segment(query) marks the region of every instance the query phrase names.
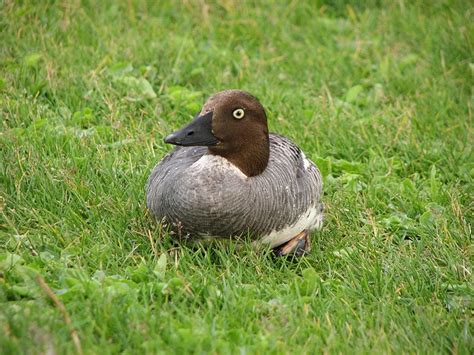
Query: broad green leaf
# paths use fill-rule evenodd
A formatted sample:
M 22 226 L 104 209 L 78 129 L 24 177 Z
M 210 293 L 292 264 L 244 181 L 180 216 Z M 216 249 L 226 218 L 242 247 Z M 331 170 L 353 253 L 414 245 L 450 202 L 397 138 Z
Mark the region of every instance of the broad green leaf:
M 40 61 L 42 60 L 43 56 L 41 53 L 32 53 L 24 58 L 24 62 L 27 67 L 36 67 L 38 66 Z
M 349 103 L 351 103 L 355 102 L 360 93 L 363 91 L 363 87 L 360 85 L 356 85 L 349 89 L 347 93 L 346 94 L 345 101 Z
M 165 273 L 166 273 L 167 259 L 166 253 L 162 253 L 159 258 L 155 266 L 153 271 L 156 276 L 160 279 L 164 279 Z
M 145 78 L 137 78 L 130 76 L 126 76 L 122 77 L 118 77 L 115 81 L 120 84 L 124 86 L 124 87 L 127 92 L 127 96 L 137 99 L 151 99 L 156 98 L 156 94 L 151 85 Z
M 131 63 L 121 62 L 117 63 L 115 63 L 108 67 L 107 71 L 110 75 L 120 77 L 132 72 L 134 68 L 133 67 Z

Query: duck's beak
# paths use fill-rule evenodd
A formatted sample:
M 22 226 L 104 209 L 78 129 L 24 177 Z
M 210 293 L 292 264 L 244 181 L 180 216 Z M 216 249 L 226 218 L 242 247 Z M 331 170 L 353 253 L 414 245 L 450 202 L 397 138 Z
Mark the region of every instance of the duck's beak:
M 163 141 L 166 143 L 183 146 L 211 146 L 215 145 L 219 142 L 212 132 L 212 111 L 201 116 L 197 115 L 190 124 L 167 136 Z

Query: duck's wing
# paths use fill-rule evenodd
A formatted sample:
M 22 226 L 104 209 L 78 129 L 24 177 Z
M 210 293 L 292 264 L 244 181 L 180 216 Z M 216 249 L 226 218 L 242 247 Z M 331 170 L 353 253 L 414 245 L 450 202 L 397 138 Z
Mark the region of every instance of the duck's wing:
M 166 190 L 168 187 L 166 182 L 174 180 L 166 177 L 171 173 L 176 176 L 188 168 L 203 156 L 207 151 L 207 147 L 187 147 L 177 146 L 160 161 L 154 168 L 147 182 L 146 188 L 147 200 L 147 207 L 152 211 L 154 211 L 157 204 L 157 198 L 161 195 L 161 190 Z
M 297 200 L 305 204 L 312 204 L 320 202 L 322 195 L 322 177 L 320 172 L 316 165 L 312 162 L 296 144 L 286 137 L 272 133 L 270 136 L 270 146 L 271 150 L 269 168 L 283 176 L 282 182 L 286 181 L 295 189 L 294 191 L 302 195 Z M 307 201 L 302 201 L 303 196 L 307 198 Z
M 263 236 L 262 240 L 273 245 L 278 245 L 285 242 L 295 235 L 303 230 L 311 230 L 319 228 L 321 224 L 323 206 L 321 202 L 322 194 L 322 177 L 316 165 L 308 159 L 298 146 L 286 137 L 270 133 L 270 159 L 266 170 L 256 179 L 256 183 L 252 187 L 251 196 L 255 199 L 254 215 L 256 220 L 251 222 L 264 221 L 258 224 L 259 234 Z

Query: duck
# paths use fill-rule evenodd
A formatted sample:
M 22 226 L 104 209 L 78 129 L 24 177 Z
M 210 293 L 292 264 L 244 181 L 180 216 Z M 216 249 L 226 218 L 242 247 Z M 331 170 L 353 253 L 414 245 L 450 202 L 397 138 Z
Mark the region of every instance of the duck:
M 249 236 L 254 244 L 269 246 L 278 257 L 293 254 L 299 256 L 311 251 L 310 232 L 322 229 L 324 208 L 322 203 L 323 187 L 322 177 L 318 168 L 295 143 L 285 136 L 269 132 L 265 109 L 256 97 L 246 91 L 236 90 L 225 90 L 212 95 L 190 123 L 165 137 L 163 142 L 177 146 L 153 168 L 146 186 L 146 204 L 151 215 L 158 221 L 165 224 L 179 240 L 227 239 L 236 240 L 243 236 Z

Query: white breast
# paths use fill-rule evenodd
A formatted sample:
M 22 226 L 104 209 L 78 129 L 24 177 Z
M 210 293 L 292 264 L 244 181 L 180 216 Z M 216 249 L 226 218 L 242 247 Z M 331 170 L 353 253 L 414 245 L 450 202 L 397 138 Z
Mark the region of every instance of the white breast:
M 208 169 L 214 172 L 218 171 L 227 173 L 231 174 L 235 174 L 239 176 L 244 179 L 248 177 L 238 168 L 228 160 L 225 158 L 217 155 L 205 154 L 199 159 L 189 167 L 190 171 L 200 172 L 203 170 Z

